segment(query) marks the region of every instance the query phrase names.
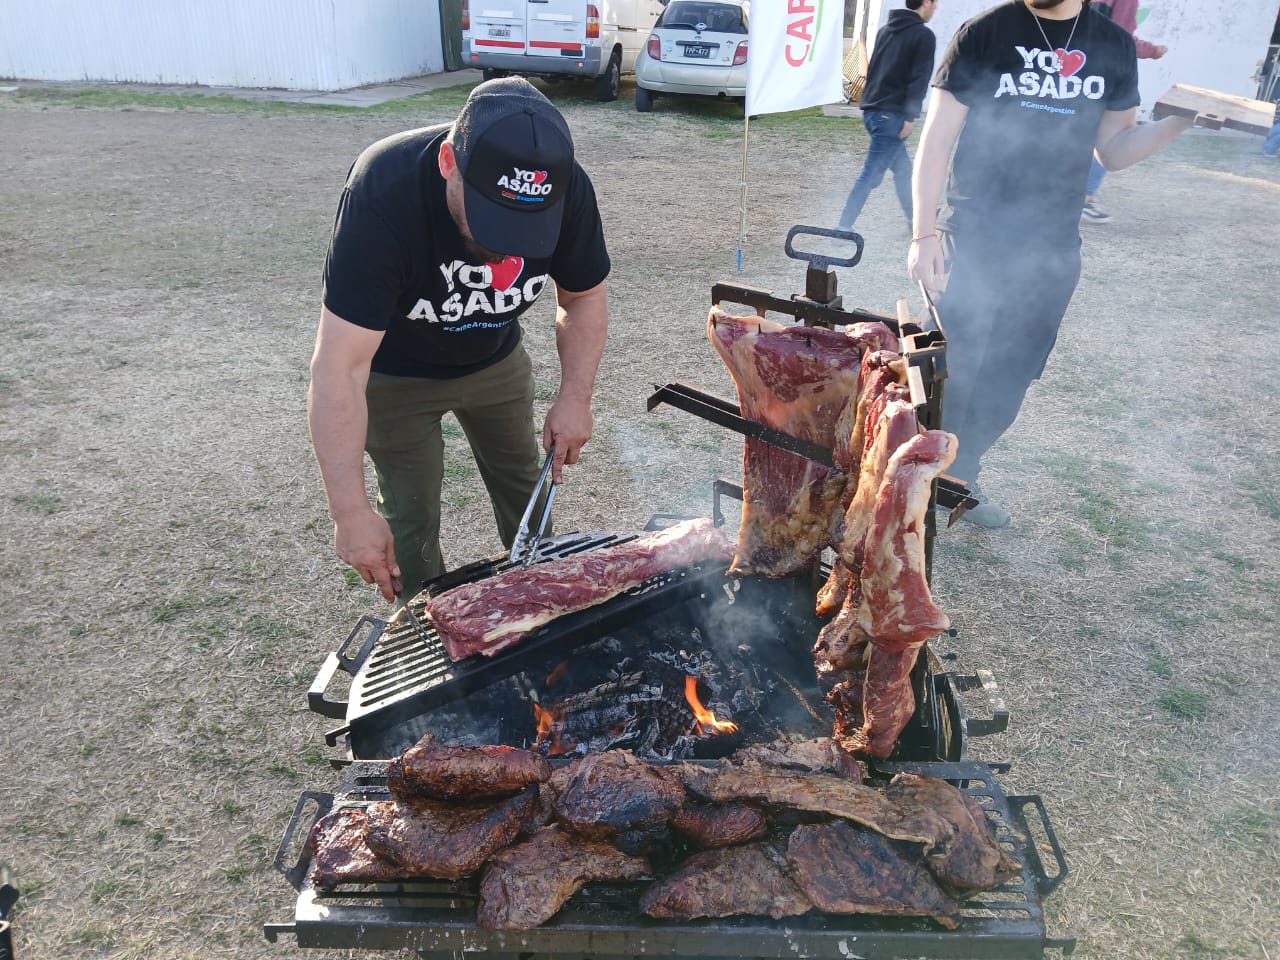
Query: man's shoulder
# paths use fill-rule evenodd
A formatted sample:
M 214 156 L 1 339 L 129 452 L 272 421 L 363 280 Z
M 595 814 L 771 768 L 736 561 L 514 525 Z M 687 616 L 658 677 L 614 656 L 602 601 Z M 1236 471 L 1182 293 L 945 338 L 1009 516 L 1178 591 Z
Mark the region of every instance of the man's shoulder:
M 348 186 L 375 183 L 385 184 L 396 176 L 416 170 L 424 158 L 435 154 L 443 137 L 450 128 L 450 124 L 439 124 L 405 131 L 387 136 L 371 144 L 363 150 L 352 165 Z

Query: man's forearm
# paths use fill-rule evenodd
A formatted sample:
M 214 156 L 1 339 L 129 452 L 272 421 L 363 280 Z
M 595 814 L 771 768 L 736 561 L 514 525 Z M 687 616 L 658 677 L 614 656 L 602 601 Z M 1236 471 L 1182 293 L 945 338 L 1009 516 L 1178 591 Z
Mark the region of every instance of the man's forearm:
M 322 475 L 331 516 L 336 521 L 344 516 L 371 509 L 365 485 L 363 450 L 367 429 L 367 406 L 362 386 L 347 376 L 313 376 L 308 395 L 308 418 L 313 446 Z
M 1171 116 L 1158 121 L 1129 127 L 1119 132 L 1096 150 L 1099 161 L 1109 171 L 1121 170 L 1151 156 L 1193 125 L 1194 118 Z
M 584 294 L 569 298 L 557 308 L 556 340 L 561 369 L 559 396 L 564 399 L 590 403 L 596 377 L 607 339 L 608 318 L 606 288 L 602 284 Z

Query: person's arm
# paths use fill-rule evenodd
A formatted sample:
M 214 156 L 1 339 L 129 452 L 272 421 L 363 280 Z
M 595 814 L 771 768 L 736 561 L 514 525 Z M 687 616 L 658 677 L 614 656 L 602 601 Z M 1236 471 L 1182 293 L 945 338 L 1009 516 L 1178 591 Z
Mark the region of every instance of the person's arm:
M 1109 171 L 1121 170 L 1138 162 L 1153 154 L 1193 125 L 1194 118 L 1171 116 L 1155 122 L 1138 125 L 1136 121 L 1136 107 L 1123 110 L 1105 110 L 1099 127 L 1095 150 L 1095 155 L 1101 165 Z
M 914 165 L 912 180 L 913 210 L 913 237 L 907 261 L 908 275 L 932 292 L 939 290 L 945 278 L 945 265 L 941 244 L 936 235 L 936 218 L 952 150 L 967 117 L 968 108 L 946 90 L 935 88 L 934 102 L 926 117 Z
M 926 29 L 914 49 L 910 78 L 906 93 L 904 114 L 905 122 L 900 137 L 904 139 L 909 135 L 915 121 L 920 115 L 924 99 L 927 94 L 931 77 L 933 73 L 936 44 L 934 34 Z
M 591 400 L 596 376 L 607 338 L 608 317 L 606 287 L 604 281 L 587 290 L 578 292 L 569 291 L 557 285 L 556 340 L 561 370 L 560 385 L 557 397 L 546 415 L 543 434 L 543 447 L 548 450 L 553 442 L 556 451 L 552 469 L 553 482 L 561 482 L 563 465 L 577 463 L 581 449 L 592 435 L 593 423 Z
M 391 602 L 395 597 L 392 580 L 401 574 L 395 561 L 393 536 L 387 523 L 374 509 L 365 490 L 364 447 L 369 419 L 365 394 L 372 358 L 382 339 L 384 332 L 366 329 L 344 320 L 323 307 L 311 364 L 311 378 L 308 394 L 308 419 L 313 446 L 322 476 L 333 524 L 335 552 L 368 583 L 376 583 L 384 597 Z

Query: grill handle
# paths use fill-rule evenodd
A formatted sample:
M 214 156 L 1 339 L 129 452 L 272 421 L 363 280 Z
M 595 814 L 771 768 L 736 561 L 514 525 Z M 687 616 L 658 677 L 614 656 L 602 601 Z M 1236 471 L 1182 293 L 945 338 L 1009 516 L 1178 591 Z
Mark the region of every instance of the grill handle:
M 364 614 L 351 630 L 346 639 L 336 652 L 329 653 L 308 690 L 307 697 L 308 706 L 311 711 L 332 719 L 343 719 L 347 717 L 348 701 L 330 698 L 326 693 L 339 667 L 353 677 L 365 662 L 387 625 L 386 621 Z M 367 626 L 370 633 L 363 641 L 354 656 L 349 653 L 361 632 Z
M 333 794 L 310 791 L 305 791 L 299 797 L 293 814 L 287 826 L 274 859 L 275 868 L 288 880 L 295 890 L 300 891 L 305 880 L 311 858 L 311 852 L 304 841 L 296 860 L 291 866 L 287 864 L 287 858 L 305 810 L 309 802 L 314 802 L 317 808 L 314 816 L 308 824 L 308 831 L 317 822 L 332 810 L 334 799 Z
M 1007 796 L 1010 811 L 1027 839 L 1026 848 L 1029 858 L 1035 862 L 1028 865 L 1035 869 L 1037 887 L 1042 896 L 1047 896 L 1059 887 L 1068 874 L 1068 868 L 1062 848 L 1051 825 L 1041 797 L 1037 795 Z M 1024 809 L 1034 807 L 1056 863 L 1056 872 L 1051 876 L 1046 872 L 1044 860 L 1035 837 L 1030 832 Z

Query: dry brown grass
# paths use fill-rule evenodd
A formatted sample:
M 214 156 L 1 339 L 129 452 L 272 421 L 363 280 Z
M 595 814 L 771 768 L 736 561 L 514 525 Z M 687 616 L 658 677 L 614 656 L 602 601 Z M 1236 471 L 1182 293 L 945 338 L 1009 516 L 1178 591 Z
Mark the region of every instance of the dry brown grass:
M 0 100 L 6 167 L 0 194 L 0 408 L 2 412 L 0 593 L 4 642 L 0 858 L 14 865 L 23 893 L 15 924 L 20 958 L 275 958 L 298 951 L 263 941 L 260 925 L 292 917 L 293 896 L 269 862 L 298 791 L 333 785 L 320 735 L 331 723 L 306 712 L 304 689 L 361 613 L 385 608 L 337 562 L 304 423 L 304 396 L 322 260 L 337 193 L 352 157 L 380 135 L 451 115 L 458 99 L 451 93 L 365 113 L 122 98 L 77 109 L 58 99 Z M 1007 788 L 1044 795 L 1073 872 L 1048 905 L 1052 932 L 1079 934 L 1081 958 L 1280 957 L 1280 752 L 1276 623 L 1280 347 L 1275 332 L 1280 167 L 1256 157 L 1257 140 L 1195 134 L 1105 188 L 1117 220 L 1086 234 L 1086 272 L 1049 371 L 990 464 L 988 486 L 1016 515 L 1010 531 L 948 530 L 939 540 L 935 586 L 959 633 L 951 642 L 967 666 L 993 669 L 1014 715 L 1010 734 L 974 745 L 981 758 L 1014 760 Z M 728 379 L 701 332 L 711 281 L 735 278 L 740 128 L 729 111 L 662 104 L 649 116 L 557 88 L 603 206 L 614 261 L 611 345 L 600 376 L 597 435 L 557 501 L 558 528 L 635 528 L 653 511 L 708 510 L 710 479 L 737 471 L 738 443 L 676 411 L 643 412 L 652 385 L 680 378 L 728 394 Z M 793 222 L 831 223 L 865 142 L 853 121 L 770 117 L 753 125 L 749 235 L 742 281 L 788 293 L 801 288 L 802 268 L 781 255 L 781 236 Z M 874 195 L 859 225 L 869 239 L 865 263 L 840 275 L 846 303 L 887 311 L 906 292 L 900 220 L 887 185 Z M 489 510 L 463 460 L 449 483 L 446 540 L 455 564 L 498 551 Z M 545 394 L 555 385 L 549 310 L 542 304 L 526 323 Z

